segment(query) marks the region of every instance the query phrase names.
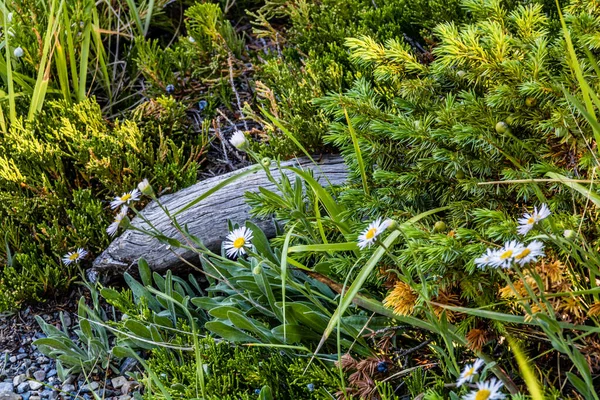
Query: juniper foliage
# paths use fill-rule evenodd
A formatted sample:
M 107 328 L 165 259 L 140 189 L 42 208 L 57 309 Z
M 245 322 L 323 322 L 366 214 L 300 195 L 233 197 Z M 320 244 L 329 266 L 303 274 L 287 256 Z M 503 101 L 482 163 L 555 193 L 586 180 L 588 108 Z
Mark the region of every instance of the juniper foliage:
M 173 120 L 185 114 L 185 107 L 171 99 L 161 98 L 138 109 L 133 118 L 109 124 L 104 119 L 99 105 L 92 99 L 73 105 L 60 101 L 47 102 L 46 109 L 31 123 L 20 121 L 0 138 L 0 222 L 6 244 L 0 251 L 3 267 L 0 273 L 0 310 L 13 309 L 24 301 L 43 301 L 66 289 L 76 276 L 77 270 L 60 264 L 62 255 L 79 247 L 88 249 L 92 256 L 102 251 L 110 242 L 105 230 L 113 217 L 107 202 L 111 197 L 132 189 L 143 177 L 152 179 L 159 190 L 169 187 L 175 190 L 196 181 L 200 158 L 206 144 L 206 135 L 193 132 Z M 142 118 L 150 118 L 156 122 L 137 122 Z

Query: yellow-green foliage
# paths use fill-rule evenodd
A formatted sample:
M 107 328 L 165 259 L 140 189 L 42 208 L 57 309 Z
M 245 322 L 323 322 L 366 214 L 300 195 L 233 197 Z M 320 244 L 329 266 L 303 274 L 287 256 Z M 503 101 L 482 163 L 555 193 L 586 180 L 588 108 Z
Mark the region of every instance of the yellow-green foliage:
M 314 362 L 307 370 L 308 360 L 273 349 L 256 347 L 234 346 L 226 342 L 207 337 L 200 342 L 202 356 L 205 367 L 205 387 L 210 400 L 257 399 L 256 390 L 269 385 L 275 399 L 331 399 L 330 393 L 334 393 L 340 385 L 334 369 L 325 367 Z M 184 352 L 161 348 L 153 350 L 147 365 L 161 380 L 169 390 L 174 399 L 189 399 L 197 397 L 197 384 L 195 360 L 190 352 Z M 157 390 L 153 392 L 147 392 L 146 399 L 163 399 L 162 394 Z
M 161 98 L 138 109 L 132 119 L 111 123 L 103 118 L 99 105 L 92 98 L 68 107 L 64 102 L 49 102 L 33 123 L 20 122 L 12 126 L 9 132 L 0 138 L 0 223 L 6 244 L 0 252 L 4 266 L 0 274 L 0 310 L 13 308 L 25 300 L 42 300 L 65 288 L 75 275 L 75 269 L 62 266 L 60 259 L 62 255 L 79 247 L 85 248 L 91 252 L 87 263 L 109 243 L 105 229 L 113 217 L 107 204 L 110 197 L 132 189 L 142 178 L 148 178 L 158 189 L 168 187 L 174 190 L 195 182 L 199 159 L 207 138 L 187 130 L 179 121 L 185 113 L 185 108 L 172 99 Z M 143 118 L 153 122 L 138 122 Z
M 329 119 L 313 104 L 313 99 L 331 91 L 340 93 L 349 87 L 357 76 L 364 72 L 358 66 L 350 62 L 347 49 L 344 44 L 347 37 L 370 35 L 377 40 L 395 39 L 400 41 L 405 36 L 414 43 L 419 43 L 426 47 L 423 37 L 429 36 L 432 28 L 438 23 L 446 21 L 461 21 L 465 18 L 458 1 L 420 0 L 415 1 L 399 0 L 336 0 L 314 1 L 297 0 L 284 2 L 269 1 L 254 15 L 257 35 L 268 38 L 272 43 L 277 43 L 277 50 L 273 49 L 267 57 L 260 53 L 261 61 L 256 63 L 257 74 L 255 78 L 259 104 L 272 114 L 276 114 L 301 143 L 312 152 L 323 148 L 322 139 Z M 265 129 L 269 136 L 266 144 L 259 148 L 263 153 L 288 155 L 299 153 L 299 149 L 285 136 L 261 117 L 258 111 L 254 117 L 265 124 Z M 274 17 L 288 21 L 283 32 L 270 25 Z

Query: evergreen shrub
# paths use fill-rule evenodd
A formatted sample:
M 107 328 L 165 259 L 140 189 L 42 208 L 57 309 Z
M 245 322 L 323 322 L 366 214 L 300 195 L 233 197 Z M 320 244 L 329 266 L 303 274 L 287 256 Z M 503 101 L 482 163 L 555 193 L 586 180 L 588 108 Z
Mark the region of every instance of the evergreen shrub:
M 260 53 L 260 59 L 254 64 L 257 70 L 255 80 L 258 104 L 272 115 L 276 116 L 304 147 L 313 153 L 323 149 L 323 137 L 330 119 L 313 103 L 313 99 L 331 91 L 340 93 L 350 87 L 355 78 L 364 72 L 359 65 L 352 63 L 344 43 L 347 37 L 369 35 L 378 40 L 396 39 L 401 41 L 405 36 L 409 42 L 422 49 L 434 26 L 440 22 L 461 21 L 466 17 L 457 0 L 444 1 L 432 0 L 407 1 L 403 0 L 327 0 L 323 1 L 293 1 L 283 2 L 267 1 L 264 6 L 254 13 L 255 35 L 269 39 L 271 53 L 266 57 Z M 278 154 L 287 156 L 298 153 L 298 149 L 292 141 L 272 124 L 260 111 L 253 112 L 253 118 L 263 123 L 268 138 L 255 149 L 269 155 Z M 282 20 L 285 24 L 283 29 L 277 29 Z
M 76 276 L 77 268 L 61 265 L 61 256 L 80 247 L 89 250 L 87 263 L 108 245 L 109 238 L 105 230 L 112 218 L 108 200 L 132 187 L 143 178 L 150 178 L 157 189 L 177 190 L 196 181 L 198 167 L 208 138 L 202 133 L 195 133 L 176 120 L 185 115 L 185 107 L 170 98 L 160 98 L 140 107 L 131 118 L 111 123 L 104 119 L 99 105 L 92 99 L 73 105 L 60 101 L 48 102 L 45 109 L 31 123 L 22 121 L 12 126 L 7 134 L 0 136 L 0 216 L 5 244 L 0 252 L 4 267 L 0 272 L 0 310 L 14 309 L 27 300 L 42 301 L 64 290 Z

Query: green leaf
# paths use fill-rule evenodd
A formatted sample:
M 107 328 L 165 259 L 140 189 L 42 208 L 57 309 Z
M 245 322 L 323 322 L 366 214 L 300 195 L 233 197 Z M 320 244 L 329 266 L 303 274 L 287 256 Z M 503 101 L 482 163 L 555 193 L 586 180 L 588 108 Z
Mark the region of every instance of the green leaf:
M 268 259 L 275 264 L 279 264 L 278 260 L 274 254 L 271 248 L 268 240 L 266 236 L 262 230 L 256 225 L 252 221 L 247 221 L 245 226 L 252 231 L 253 235 L 252 243 L 255 248 L 257 253 Z
M 120 301 L 121 299 L 121 295 L 117 290 L 110 288 L 102 288 L 100 291 L 101 296 L 106 300 L 109 301 Z
M 272 393 L 272 392 L 269 386 L 263 386 L 261 389 L 260 393 L 259 400 L 273 400 Z
M 210 321 L 205 324 L 205 328 L 207 329 L 216 335 L 224 339 L 233 342 L 252 343 L 256 343 L 260 342 L 254 337 L 250 336 L 236 328 L 228 325 L 220 321 Z
M 568 371 L 567 370 L 566 375 L 569 381 L 577 390 L 579 392 L 587 399 L 592 398 L 590 390 L 585 382 L 573 373 Z
M 285 325 L 280 325 L 276 327 L 271 330 L 272 334 L 282 342 L 291 343 L 301 343 L 304 341 L 309 341 L 316 340 L 320 339 L 320 335 L 304 326 L 296 324 L 287 324 Z
M 215 318 L 222 319 L 228 319 L 228 312 L 231 311 L 237 312 L 239 310 L 238 309 L 232 306 L 218 306 L 220 307 L 211 308 L 209 311 L 209 315 Z
M 138 261 L 138 269 L 142 283 L 144 286 L 148 286 L 152 285 L 152 273 L 150 268 L 147 262 L 144 258 L 140 258 Z
M 127 347 L 120 346 L 116 346 L 112 348 L 112 353 L 115 357 L 120 358 L 129 358 L 127 357 L 136 358 L 136 355 L 137 356 L 133 350 Z
M 152 339 L 152 335 L 149 329 L 142 323 L 136 320 L 128 319 L 124 325 L 127 329 L 137 336 L 144 339 Z

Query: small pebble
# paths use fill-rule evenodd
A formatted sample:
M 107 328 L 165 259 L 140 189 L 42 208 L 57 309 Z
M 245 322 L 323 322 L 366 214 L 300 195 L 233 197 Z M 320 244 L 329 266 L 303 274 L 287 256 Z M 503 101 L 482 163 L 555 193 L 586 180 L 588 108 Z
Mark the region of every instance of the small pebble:
M 30 386 L 28 382 L 21 382 L 17 387 L 17 393 L 21 394 L 28 391 L 30 388 Z
M 63 384 L 61 388 L 63 390 L 61 391 L 70 392 L 75 391 L 75 386 L 73 384 L 67 383 L 68 384 Z
M 33 375 L 34 379 L 38 381 L 44 381 L 46 377 L 46 372 L 42 370 L 39 370 L 33 373 Z
M 119 377 L 112 378 L 111 381 L 112 385 L 115 389 L 119 389 L 120 388 L 128 381 L 126 377 L 122 376 L 117 376 Z

